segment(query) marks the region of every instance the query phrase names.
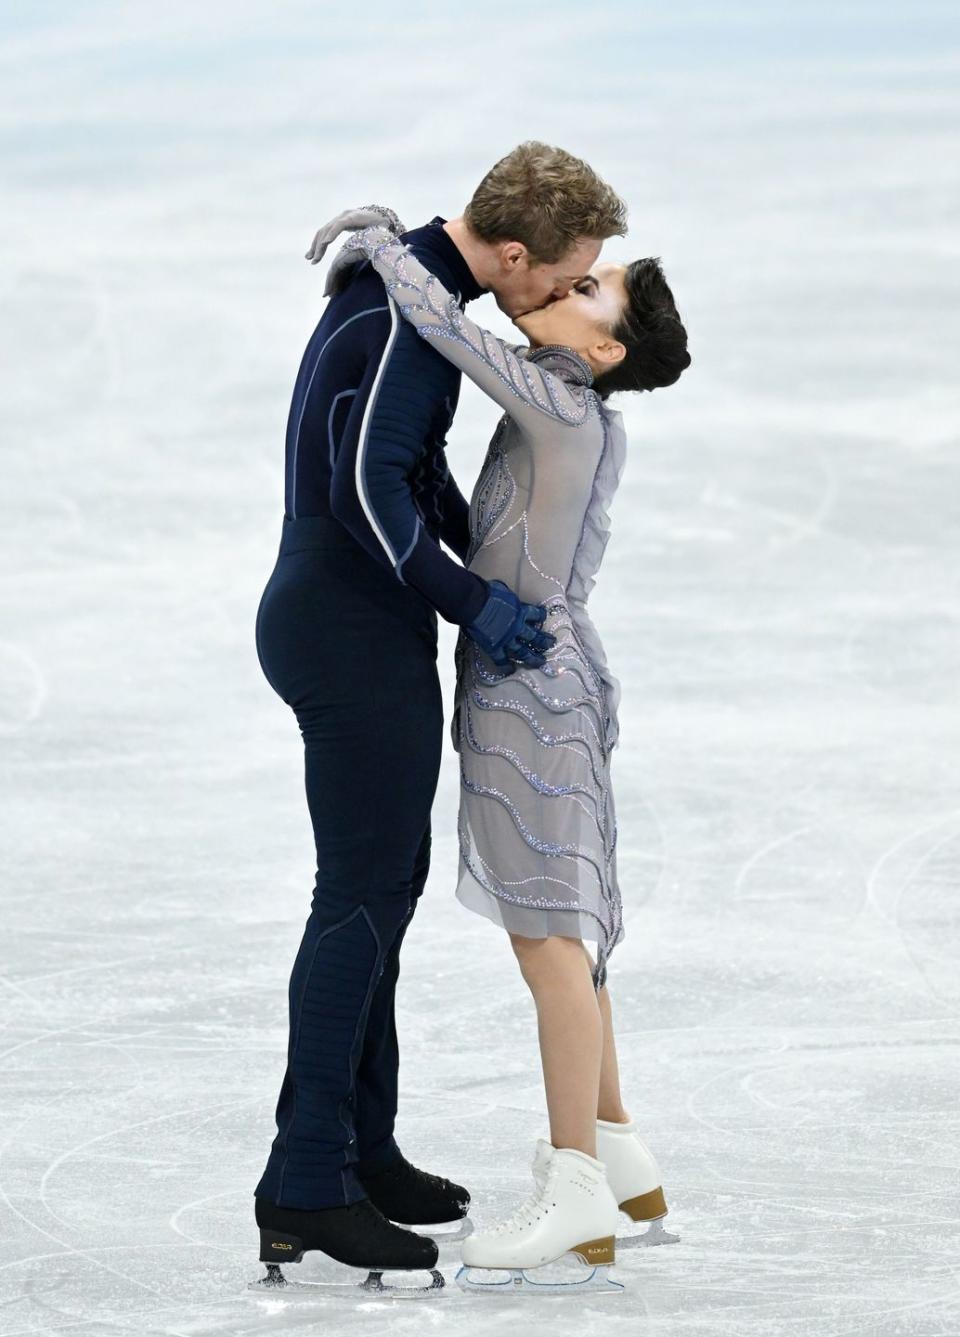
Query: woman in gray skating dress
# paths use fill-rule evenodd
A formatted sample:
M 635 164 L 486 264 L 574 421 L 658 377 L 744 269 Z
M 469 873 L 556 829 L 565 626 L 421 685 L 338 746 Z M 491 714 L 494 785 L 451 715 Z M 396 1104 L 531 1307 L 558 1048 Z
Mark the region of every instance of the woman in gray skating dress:
M 328 286 L 352 264 L 367 258 L 382 277 L 395 311 L 504 409 L 471 498 L 468 568 L 488 580 L 502 580 L 524 601 L 546 609 L 543 629 L 555 638 L 542 668 L 498 666 L 464 635 L 459 637 L 453 737 L 461 768 L 459 900 L 506 929 L 537 1004 L 553 1146 L 596 1154 L 596 1112 L 602 1124 L 624 1125 L 605 983 L 609 955 L 624 933 L 616 865 L 617 830 L 610 778 L 610 755 L 617 742 L 619 689 L 586 606 L 609 537 L 608 509 L 623 470 L 626 442 L 622 416 L 604 402 L 611 391 L 671 385 L 689 363 L 686 335 L 657 260 L 599 265 L 564 298 L 514 319 L 531 346 L 509 345 L 476 324 L 388 226 L 373 225 L 353 234 L 337 256 Z M 595 1076 L 591 1130 L 584 1129 L 585 1095 Z M 592 1018 L 580 979 L 595 993 Z M 584 939 L 596 944 L 596 962 L 585 952 Z

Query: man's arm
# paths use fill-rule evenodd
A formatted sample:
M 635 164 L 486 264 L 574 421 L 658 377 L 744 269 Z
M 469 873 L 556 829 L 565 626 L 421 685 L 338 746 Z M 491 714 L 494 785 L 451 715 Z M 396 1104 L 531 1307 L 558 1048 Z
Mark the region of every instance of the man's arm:
M 411 491 L 410 478 L 420 460 L 425 438 L 436 426 L 438 411 L 457 387 L 456 374 L 449 362 L 438 358 L 401 318 L 393 301 L 387 301 L 388 329 L 379 321 L 371 327 L 360 386 L 348 392 L 353 398 L 334 464 L 330 496 L 331 511 L 378 560 L 391 566 L 398 580 L 418 590 L 446 620 L 459 624 L 504 673 L 511 673 L 518 664 L 539 668 L 556 637 L 542 631 L 545 607 L 524 603 L 501 581 L 487 582 L 452 561 L 429 535 Z M 363 283 L 362 271 L 350 285 Z
M 415 505 L 409 481 L 441 403 L 450 392 L 455 374 L 398 316 L 395 305 L 390 302 L 390 322 L 385 338 L 381 325 L 371 340 L 367 366 L 344 429 L 334 467 L 330 499 L 332 512 L 373 556 L 391 567 L 400 582 L 411 585 L 448 621 L 464 625 L 473 622 L 488 599 L 488 584 L 450 558 L 429 534 Z
M 461 492 L 452 474 L 449 471 L 441 497 L 442 516 L 440 530 L 441 540 L 460 557 L 461 562 L 466 563 L 470 543 L 469 504 Z

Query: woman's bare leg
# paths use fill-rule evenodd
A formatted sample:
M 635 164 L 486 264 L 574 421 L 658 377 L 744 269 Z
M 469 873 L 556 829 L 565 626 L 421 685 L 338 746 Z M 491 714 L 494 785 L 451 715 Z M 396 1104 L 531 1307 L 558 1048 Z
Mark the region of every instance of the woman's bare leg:
M 613 1027 L 611 1004 L 608 990 L 605 985 L 599 992 L 598 998 L 603 1027 L 603 1045 L 597 1117 L 608 1122 L 629 1122 L 630 1116 L 623 1106 L 619 1078 L 618 1062 Z
M 597 1117 L 609 1122 L 628 1122 L 630 1117 L 623 1106 L 620 1087 L 618 1061 L 614 1034 L 611 1002 L 608 989 L 605 985 L 598 993 L 598 1001 L 603 1025 L 603 1041 L 597 1112 Z M 594 960 L 584 945 L 583 949 L 591 972 L 594 966 Z
M 554 1147 L 572 1148 L 596 1157 L 596 1124 L 604 1043 L 604 1030 L 600 1004 L 593 986 L 589 963 L 580 939 L 553 937 L 535 939 L 509 935 L 522 972 L 535 1001 L 551 1138 Z

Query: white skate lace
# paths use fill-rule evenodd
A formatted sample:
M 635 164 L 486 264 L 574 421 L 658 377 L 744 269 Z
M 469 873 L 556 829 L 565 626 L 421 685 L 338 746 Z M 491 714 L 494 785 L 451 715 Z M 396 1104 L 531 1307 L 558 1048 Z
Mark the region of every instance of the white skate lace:
M 498 1234 L 511 1233 L 523 1228 L 539 1217 L 551 1193 L 556 1176 L 556 1167 L 552 1164 L 548 1167 L 546 1180 L 542 1189 L 538 1185 L 519 1208 L 508 1218 L 496 1226 L 491 1233 Z

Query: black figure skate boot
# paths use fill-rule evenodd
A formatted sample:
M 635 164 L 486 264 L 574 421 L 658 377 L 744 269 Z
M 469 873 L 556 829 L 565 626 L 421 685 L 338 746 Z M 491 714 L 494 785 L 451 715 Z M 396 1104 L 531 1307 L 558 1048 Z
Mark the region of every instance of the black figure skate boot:
M 304 1210 L 277 1206 L 265 1198 L 256 1198 L 256 1219 L 260 1232 L 260 1261 L 267 1265 L 267 1275 L 250 1288 L 259 1291 L 344 1291 L 355 1294 L 357 1289 L 386 1294 L 419 1294 L 442 1289 L 445 1280 L 435 1266 L 439 1254 L 435 1241 L 393 1224 L 368 1200 L 316 1210 Z M 367 1278 L 359 1283 L 288 1282 L 279 1264 L 300 1262 L 306 1252 L 317 1250 L 338 1262 L 367 1271 Z M 427 1271 L 431 1277 L 429 1285 L 399 1286 L 384 1284 L 383 1272 Z
M 465 1188 L 445 1178 L 417 1169 L 403 1157 L 397 1164 L 371 1177 L 360 1180 L 372 1203 L 390 1221 L 411 1227 L 431 1227 L 429 1234 L 442 1244 L 461 1240 L 472 1232 L 472 1222 L 466 1219 L 471 1196 Z M 456 1230 L 434 1231 L 432 1227 L 454 1222 L 461 1223 Z

